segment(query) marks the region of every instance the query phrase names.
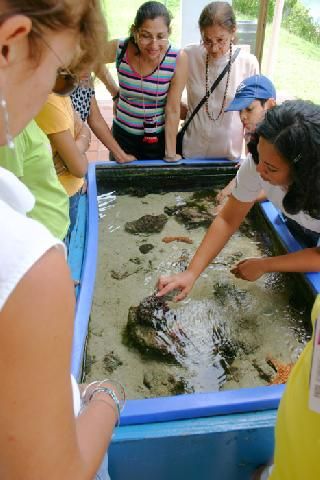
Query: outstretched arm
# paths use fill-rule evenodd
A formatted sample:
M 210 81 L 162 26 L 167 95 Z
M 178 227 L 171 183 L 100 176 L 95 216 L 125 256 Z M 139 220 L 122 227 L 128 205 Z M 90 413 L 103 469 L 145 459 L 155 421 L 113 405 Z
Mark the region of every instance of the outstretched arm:
M 126 163 L 135 160 L 135 157 L 126 153 L 120 146 L 113 136 L 108 125 L 103 117 L 101 113 L 95 97 L 92 97 L 91 102 L 90 109 L 90 113 L 88 119 L 88 123 L 93 132 L 96 136 L 112 153 L 116 159 L 118 163 Z
M 314 247 L 316 248 L 308 248 L 296 252 L 278 256 L 246 259 L 238 263 L 231 271 L 236 277 L 244 279 L 244 280 L 253 281 L 259 278 L 265 273 L 278 272 L 320 272 L 320 248 Z
M 119 87 L 117 83 L 115 81 L 109 70 L 106 66 L 107 65 L 101 65 L 97 71 L 95 72 L 97 76 L 105 86 L 108 91 L 111 95 L 111 97 L 115 97 L 118 93 L 119 91 Z
M 105 64 L 102 64 L 96 69 L 95 73 L 105 86 L 113 98 L 118 92 L 119 88 Z M 118 45 L 118 40 L 114 39 L 106 43 L 105 48 L 105 52 L 104 59 L 105 63 L 114 63 L 116 59 L 116 53 Z
M 232 235 L 238 228 L 252 206 L 254 202 L 248 203 L 240 202 L 232 196 L 230 196 L 222 210 L 212 223 L 195 254 L 191 262 L 186 271 L 178 274 L 166 277 L 160 277 L 158 284 L 158 296 L 164 295 L 173 290 L 177 289 L 181 291 L 174 299 L 178 301 L 186 297 L 192 288 L 195 281 L 210 263 L 219 253 Z
M 176 152 L 176 139 L 180 118 L 180 105 L 182 93 L 186 83 L 188 74 L 188 59 L 186 53 L 182 50 L 177 58 L 176 71 L 171 81 L 167 97 L 167 101 L 165 111 L 165 158 L 170 161 L 174 161 L 178 158 Z

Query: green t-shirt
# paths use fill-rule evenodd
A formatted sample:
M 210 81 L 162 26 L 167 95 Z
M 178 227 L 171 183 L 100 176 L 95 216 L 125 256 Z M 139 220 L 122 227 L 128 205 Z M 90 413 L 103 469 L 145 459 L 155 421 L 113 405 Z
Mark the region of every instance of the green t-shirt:
M 47 137 L 37 125 L 34 120 L 14 139 L 15 149 L 11 150 L 7 147 L 0 147 L 0 165 L 15 174 L 29 189 L 33 194 L 36 200 L 35 205 L 32 211 L 27 214 L 29 216 L 45 225 L 53 235 L 60 239 L 64 239 L 68 230 L 69 224 L 69 200 L 66 192 L 59 181 L 54 167 L 50 143 Z

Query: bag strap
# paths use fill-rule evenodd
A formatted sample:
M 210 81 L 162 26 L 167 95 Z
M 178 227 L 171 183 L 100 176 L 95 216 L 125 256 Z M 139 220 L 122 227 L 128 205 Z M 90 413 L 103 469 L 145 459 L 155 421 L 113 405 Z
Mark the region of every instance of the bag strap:
M 237 49 L 232 56 L 230 60 L 227 64 L 223 70 L 213 83 L 210 89 L 210 95 L 212 94 L 223 78 L 233 62 L 234 62 L 240 52 L 241 48 L 237 48 Z M 187 128 L 196 114 L 197 114 L 200 109 L 206 101 L 209 96 L 207 98 L 207 93 L 200 101 L 198 105 L 197 105 L 187 121 L 186 122 L 182 127 L 181 130 L 181 134 L 184 134 Z
M 129 42 L 129 38 L 127 38 L 124 42 L 118 57 L 116 60 L 116 66 L 117 72 L 118 70 L 126 52 Z

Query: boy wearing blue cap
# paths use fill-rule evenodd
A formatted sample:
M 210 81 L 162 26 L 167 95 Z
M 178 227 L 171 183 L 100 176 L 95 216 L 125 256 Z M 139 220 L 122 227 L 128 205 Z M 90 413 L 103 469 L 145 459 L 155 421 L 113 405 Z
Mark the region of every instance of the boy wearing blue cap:
M 245 137 L 247 144 L 249 143 L 251 136 L 255 131 L 257 124 L 263 120 L 265 112 L 276 105 L 276 91 L 272 82 L 265 75 L 254 75 L 244 80 L 238 87 L 234 98 L 225 110 L 226 111 L 239 111 L 241 121 L 244 127 L 245 133 Z M 217 200 L 219 204 L 217 211 L 219 211 L 219 207 L 227 196 L 229 196 L 235 184 L 235 178 L 229 182 L 229 183 L 217 196 Z

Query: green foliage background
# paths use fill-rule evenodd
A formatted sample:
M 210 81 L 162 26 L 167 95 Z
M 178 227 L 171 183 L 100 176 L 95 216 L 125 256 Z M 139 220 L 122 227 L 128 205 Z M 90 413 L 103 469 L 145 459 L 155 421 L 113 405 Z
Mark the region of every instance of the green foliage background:
M 318 45 L 320 45 L 320 27 L 319 23 L 315 22 L 309 11 L 300 0 L 285 0 L 283 14 L 282 24 L 290 33 L 294 33 L 302 38 Z M 259 0 L 233 0 L 232 4 L 234 9 L 242 14 L 252 17 L 257 18 L 259 7 Z M 268 7 L 268 21 L 271 22 L 273 18 L 275 6 L 275 0 L 270 0 Z

